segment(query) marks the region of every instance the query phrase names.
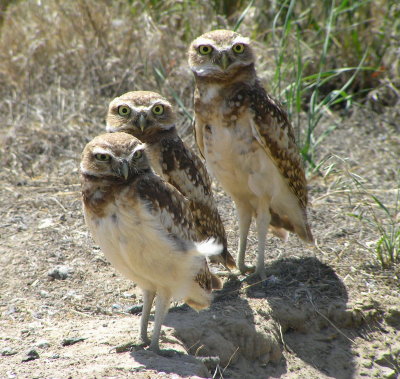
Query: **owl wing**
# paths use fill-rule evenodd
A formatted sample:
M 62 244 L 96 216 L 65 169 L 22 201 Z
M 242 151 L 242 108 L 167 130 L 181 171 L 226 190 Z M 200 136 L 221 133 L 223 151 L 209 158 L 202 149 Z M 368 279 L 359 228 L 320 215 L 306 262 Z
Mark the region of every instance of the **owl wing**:
M 189 246 L 185 244 L 189 241 L 199 241 L 199 237 L 195 229 L 192 215 L 186 198 L 170 184 L 166 182 L 157 175 L 153 174 L 141 179 L 136 188 L 141 198 L 148 202 L 152 214 L 158 216 L 162 225 L 168 233 L 170 237 L 176 245 L 184 250 Z M 209 291 L 221 288 L 221 283 L 219 279 L 209 271 L 208 265 L 205 257 L 201 267 L 194 279 L 199 285 L 202 288 Z
M 192 124 L 192 128 L 196 144 L 197 144 L 200 154 L 201 155 L 203 159 L 205 159 L 204 152 L 203 131 L 202 128 L 200 126 L 200 122 L 198 121 L 194 118 Z
M 188 200 L 176 189 L 171 185 L 155 174 L 151 174 L 141 178 L 137 184 L 136 189 L 141 199 L 147 202 L 150 212 L 155 216 L 159 218 L 161 224 L 168 234 L 176 240 L 193 241 L 198 241 L 198 236 L 195 229 L 193 217 L 190 211 Z
M 292 126 L 285 111 L 280 104 L 269 96 L 261 85 L 258 83 L 247 94 L 250 99 L 250 107 L 253 112 L 251 123 L 253 134 L 271 160 L 275 163 L 279 171 L 286 181 L 291 190 L 298 199 L 302 208 L 305 209 L 308 201 L 305 175 L 303 166 L 296 142 Z
M 203 163 L 200 158 L 183 143 L 183 141 L 177 136 L 174 138 L 166 139 L 161 142 L 161 146 L 164 166 L 163 171 L 168 178 L 168 182 L 172 184 L 176 188 L 186 197 L 200 201 L 205 199 L 211 196 L 211 180 Z M 188 176 L 189 180 L 186 179 Z
M 163 163 L 167 165 L 163 170 L 164 175 L 172 185 L 180 191 L 189 201 L 189 207 L 193 214 L 196 229 L 201 239 L 216 238 L 218 243 L 222 243 L 224 248 L 221 254 L 213 256 L 210 260 L 216 263 L 221 263 L 230 270 L 236 268 L 235 261 L 227 249 L 227 244 L 225 230 L 212 195 L 211 185 L 211 181 L 205 166 L 201 160 L 193 151 L 186 147 L 180 138 L 177 136 L 174 138 L 162 141 L 161 146 L 163 158 Z
M 192 124 L 194 136 L 197 145 L 200 153 L 203 159 L 205 159 L 203 134 L 204 122 L 201 122 L 201 120 L 195 117 Z M 200 111 L 203 107 L 200 94 L 198 89 L 196 86 L 194 94 L 194 105 L 196 113 L 197 114 L 201 113 Z

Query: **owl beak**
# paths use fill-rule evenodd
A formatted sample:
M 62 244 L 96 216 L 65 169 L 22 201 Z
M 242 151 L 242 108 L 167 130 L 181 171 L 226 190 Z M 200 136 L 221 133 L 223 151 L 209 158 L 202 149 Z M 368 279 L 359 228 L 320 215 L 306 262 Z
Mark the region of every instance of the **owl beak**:
M 229 59 L 227 55 L 227 53 L 223 52 L 222 55 L 221 59 L 220 64 L 223 70 L 227 70 L 226 69 L 229 65 Z
M 129 164 L 127 160 L 122 160 L 119 171 L 121 176 L 123 176 L 125 180 L 127 180 L 129 176 Z
M 139 119 L 139 126 L 142 132 L 143 132 L 146 126 L 146 119 L 144 115 L 142 114 L 140 114 Z

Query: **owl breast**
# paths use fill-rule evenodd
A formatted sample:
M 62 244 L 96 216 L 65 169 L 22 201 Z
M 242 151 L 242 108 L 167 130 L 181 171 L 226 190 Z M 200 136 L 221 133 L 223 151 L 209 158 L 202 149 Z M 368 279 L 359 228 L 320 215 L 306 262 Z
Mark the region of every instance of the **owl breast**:
M 289 192 L 277 168 L 253 135 L 252 126 L 253 115 L 250 110 L 245 110 L 241 113 L 236 115 L 236 120 L 228 120 L 219 114 L 215 114 L 208 121 L 208 127 L 205 127 L 204 138 L 205 155 L 208 166 L 222 186 L 233 198 L 246 198 L 255 211 L 259 205 L 260 200 L 275 203 L 280 203 L 281 194 Z M 280 204 L 276 204 L 277 208 L 281 208 Z
M 126 277 L 136 283 L 142 288 L 154 291 L 161 287 L 168 288 L 172 296 L 176 298 L 181 298 L 185 296 L 192 278 L 199 267 L 193 264 L 193 259 L 190 251 L 177 251 L 176 245 L 163 231 L 158 219 L 148 209 L 146 203 L 138 199 L 133 200 L 129 195 L 128 190 L 112 202 L 108 204 L 103 217 L 98 217 L 87 208 L 83 208 L 86 221 L 96 242 L 112 265 Z M 180 287 L 176 284 L 186 282 L 187 286 Z

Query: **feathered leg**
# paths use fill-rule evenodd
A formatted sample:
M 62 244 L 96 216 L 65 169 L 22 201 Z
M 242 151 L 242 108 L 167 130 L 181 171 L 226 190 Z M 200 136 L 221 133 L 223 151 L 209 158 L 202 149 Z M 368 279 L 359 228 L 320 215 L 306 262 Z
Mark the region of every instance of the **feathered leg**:
M 235 201 L 238 215 L 239 225 L 239 240 L 237 261 L 237 265 L 241 273 L 244 274 L 250 271 L 250 268 L 246 266 L 244 262 L 246 249 L 247 245 L 247 240 L 248 232 L 250 227 L 252 214 L 250 210 L 246 206 L 242 204 L 238 201 Z
M 265 207 L 259 207 L 259 211 L 257 212 L 256 223 L 258 243 L 258 248 L 256 268 L 255 274 L 259 275 L 263 282 L 266 278 L 264 262 L 265 245 L 267 232 L 271 220 L 271 216 L 269 210 L 265 210 Z
M 152 338 L 150 343 L 149 349 L 155 352 L 159 352 L 159 338 L 162 324 L 167 313 L 170 303 L 171 298 L 168 293 L 162 292 L 157 293 L 156 301 L 155 318 Z
M 140 334 L 141 342 L 147 346 L 150 342 L 149 337 L 148 339 L 147 333 L 149 317 L 153 301 L 155 296 L 155 291 L 143 290 L 143 307 L 141 319 L 140 330 Z

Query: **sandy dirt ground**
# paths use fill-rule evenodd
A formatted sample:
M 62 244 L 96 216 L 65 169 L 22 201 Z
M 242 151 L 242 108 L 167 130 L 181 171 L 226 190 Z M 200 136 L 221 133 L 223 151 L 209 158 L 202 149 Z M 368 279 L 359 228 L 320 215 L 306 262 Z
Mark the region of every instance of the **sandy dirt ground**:
M 320 147 L 319 156 L 326 160 L 319 172 L 309 177 L 310 219 L 317 245 L 308 247 L 293 235 L 286 244 L 271 236 L 268 240 L 265 267 L 268 280 L 262 285 L 245 277 L 223 273 L 224 288 L 216 293 L 211 309 L 197 313 L 182 303 L 173 303 L 162 329 L 161 344 L 163 355 L 159 356 L 137 346 L 141 304 L 141 291 L 112 268 L 89 235 L 82 216 L 78 170 L 79 154 L 61 153 L 50 156 L 52 170 L 35 170 L 34 174 L 20 167 L 9 146 L 27 142 L 23 134 L 3 135 L 1 149 L 3 164 L 0 179 L 0 378 L 279 378 L 397 378 L 400 371 L 400 273 L 398 264 L 382 270 L 374 257 L 373 248 L 379 236 L 377 227 L 349 215 L 374 212 L 383 217 L 371 203 L 370 193 L 376 195 L 391 211 L 395 211 L 400 151 L 399 115 L 393 107 L 380 114 L 360 109 L 342 118 L 337 115 L 326 117 L 320 130 L 321 134 L 332 125 L 338 126 Z M 230 250 L 236 255 L 238 225 L 233 203 L 214 182 L 215 193 L 228 236 Z M 246 258 L 248 263 L 255 263 L 256 237 L 252 226 Z M 49 154 L 38 145 L 38 160 L 49 160 Z M 361 179 L 362 187 L 356 186 L 352 174 Z

